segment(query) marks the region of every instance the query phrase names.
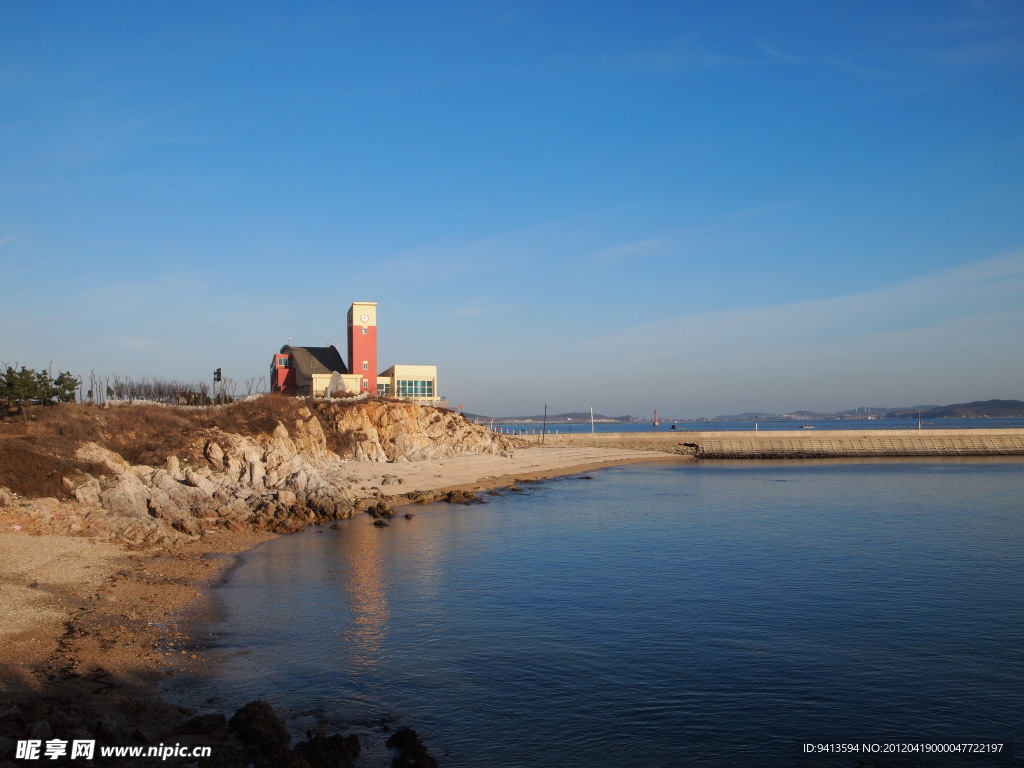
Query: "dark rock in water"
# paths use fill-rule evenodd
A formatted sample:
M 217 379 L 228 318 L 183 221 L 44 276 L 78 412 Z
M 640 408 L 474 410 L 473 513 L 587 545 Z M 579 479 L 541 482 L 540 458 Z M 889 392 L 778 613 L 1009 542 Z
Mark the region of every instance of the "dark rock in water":
M 330 529 L 334 530 L 338 530 L 342 528 L 341 524 L 339 523 L 335 523 L 330 526 Z
M 514 485 L 511 485 L 507 487 L 507 490 L 513 492 L 520 493 L 525 492 L 520 488 Z
M 247 704 L 236 712 L 229 722 L 230 728 L 237 733 L 240 739 L 248 745 L 264 747 L 286 746 L 290 739 L 289 734 L 269 703 L 260 699 Z
M 594 478 L 591 476 L 581 476 L 577 479 L 586 480 L 591 480 Z
M 475 493 L 458 490 L 448 492 L 443 499 L 446 503 L 464 504 L 478 504 L 485 503 L 483 499 Z
M 406 518 L 404 519 L 411 519 L 414 517 L 413 513 L 405 513 L 404 517 Z
M 382 519 L 375 519 L 372 524 L 377 527 L 387 527 L 390 525 Z
M 367 508 L 366 513 L 370 515 L 375 519 L 389 519 L 393 517 L 395 513 L 391 506 L 385 502 L 379 502 Z
M 215 733 L 221 731 L 226 731 L 228 724 L 226 719 L 222 713 L 211 713 L 196 716 L 182 724 L 178 729 L 178 733 L 184 735 L 195 735 Z
M 387 740 L 386 745 L 389 749 L 396 749 L 399 753 L 392 762 L 392 768 L 437 768 L 438 764 L 435 758 L 431 757 L 426 748 L 420 740 L 415 730 L 407 727 L 402 727 Z
M 327 738 L 322 731 L 318 731 L 310 740 L 297 744 L 291 751 L 292 755 L 304 761 L 311 768 L 350 768 L 361 751 L 360 739 L 355 735 L 344 736 L 336 734 Z
M 493 489 L 488 491 L 487 490 L 487 495 L 496 496 L 501 496 L 502 494 L 498 491 Z

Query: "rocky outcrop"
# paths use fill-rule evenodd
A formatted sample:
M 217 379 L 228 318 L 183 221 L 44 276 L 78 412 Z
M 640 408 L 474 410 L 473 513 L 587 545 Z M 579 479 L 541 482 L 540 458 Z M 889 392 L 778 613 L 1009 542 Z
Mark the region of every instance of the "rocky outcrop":
M 378 402 L 370 401 L 357 408 L 328 402 L 317 408 L 317 416 L 329 430 L 352 441 L 352 458 L 358 460 L 397 462 L 435 460 L 463 453 L 486 453 L 510 456 L 514 445 L 505 437 L 482 428 L 453 412 L 406 403 Z
M 0 521 L 0 528 L 45 533 L 67 533 L 94 536 L 138 547 L 173 546 L 216 530 L 259 530 L 288 533 L 312 524 L 349 517 L 364 506 L 364 493 L 355 489 L 346 475 L 347 460 L 385 462 L 430 461 L 468 452 L 512 455 L 512 444 L 504 437 L 478 426 L 452 412 L 402 403 L 370 401 L 352 405 L 317 401 L 298 409 L 298 418 L 287 424 L 279 422 L 270 433 L 244 434 L 225 432 L 215 427 L 203 431 L 181 455 L 169 455 L 162 466 L 132 465 L 117 453 L 95 442 L 85 442 L 73 454 L 79 465 L 98 468 L 93 475 L 77 469 L 62 480 L 74 503 L 60 503 L 53 499 L 22 502 L 7 494 L 8 506 Z

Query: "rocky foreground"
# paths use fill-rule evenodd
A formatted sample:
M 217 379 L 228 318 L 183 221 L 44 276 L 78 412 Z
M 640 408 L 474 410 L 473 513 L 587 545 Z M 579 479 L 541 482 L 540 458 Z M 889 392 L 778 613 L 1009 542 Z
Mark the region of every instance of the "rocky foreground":
M 255 531 L 287 533 L 312 525 L 353 516 L 373 493 L 358 486 L 348 468 L 351 462 L 393 463 L 435 461 L 466 453 L 511 456 L 514 448 L 509 438 L 477 426 L 455 412 L 401 403 L 371 401 L 352 404 L 272 402 L 274 422 L 245 432 L 230 432 L 214 424 L 174 424 L 177 445 L 159 463 L 135 464 L 118 451 L 115 439 L 63 440 L 56 444 L 66 454 L 61 481 L 64 498 L 36 497 L 0 487 L 0 531 L 85 536 L 141 548 L 179 546 L 213 531 Z M 123 405 L 114 410 L 135 409 L 144 422 L 151 415 L 155 430 L 161 428 L 161 409 L 152 405 Z M 33 440 L 33 434 L 6 437 L 1 445 Z M 428 494 L 412 494 L 406 501 L 435 500 Z M 404 496 L 396 486 L 380 496 Z M 180 432 L 195 429 L 182 441 Z

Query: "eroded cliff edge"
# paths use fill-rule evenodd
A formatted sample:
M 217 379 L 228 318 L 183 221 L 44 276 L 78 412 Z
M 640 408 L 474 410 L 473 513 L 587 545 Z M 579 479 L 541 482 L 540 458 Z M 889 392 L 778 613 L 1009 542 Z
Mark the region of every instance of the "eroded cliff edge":
M 513 454 L 511 440 L 477 425 L 452 411 L 394 401 L 374 400 L 360 402 L 304 400 L 270 396 L 215 408 L 197 409 L 171 408 L 149 404 L 128 404 L 107 408 L 77 405 L 38 409 L 29 422 L 5 424 L 0 435 L 0 530 L 81 535 L 138 547 L 174 547 L 212 532 L 254 530 L 285 532 L 353 515 L 366 500 L 346 470 L 350 461 L 394 462 L 439 460 L 464 453 Z

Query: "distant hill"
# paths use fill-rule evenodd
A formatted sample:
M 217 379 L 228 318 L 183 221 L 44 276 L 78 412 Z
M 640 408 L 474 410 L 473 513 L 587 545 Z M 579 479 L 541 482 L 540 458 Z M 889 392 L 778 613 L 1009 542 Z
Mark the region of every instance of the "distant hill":
M 708 420 L 715 421 L 744 421 L 769 420 L 779 420 L 785 417 L 778 414 L 772 414 L 761 412 L 745 412 L 740 414 L 722 415 L 717 416 Z
M 875 407 L 862 407 L 834 413 L 823 413 L 806 410 L 797 410 L 782 414 L 770 414 L 759 412 L 747 412 L 736 414 L 718 416 L 709 421 L 807 421 L 837 419 L 847 420 L 864 419 L 869 417 L 899 419 L 918 418 L 919 412 L 922 419 L 959 418 L 1024 418 L 1024 401 L 1016 400 L 992 400 L 942 406 L 933 404 L 926 404 L 895 408 Z
M 917 418 L 919 412 L 921 418 L 934 419 L 944 418 L 1001 417 L 1024 417 L 1024 401 L 1016 400 L 994 400 L 939 406 L 903 409 L 895 409 L 886 413 L 885 418 Z
M 466 413 L 465 415 L 472 420 L 489 421 L 493 418 L 494 423 L 544 422 L 545 418 L 544 414 L 529 416 L 509 416 L 495 417 Z M 588 412 L 570 412 L 555 414 L 548 414 L 546 418 L 548 423 L 557 422 L 589 422 L 591 417 L 589 410 Z M 630 415 L 615 417 L 594 413 L 594 421 L 607 422 L 632 422 L 637 420 Z
M 1024 418 L 1024 400 L 993 400 L 947 405 L 926 404 L 895 408 L 881 407 L 860 407 L 839 412 L 823 413 L 806 410 L 797 410 L 781 414 L 771 414 L 763 412 L 747 412 L 711 417 L 684 419 L 691 422 L 743 421 L 811 421 L 835 419 L 850 420 L 873 418 L 900 419 L 917 419 L 920 412 L 921 419 L 961 418 Z M 491 417 L 480 414 L 465 413 L 466 417 L 475 421 L 501 423 L 542 423 L 545 415 Z M 547 415 L 547 423 L 590 422 L 590 412 L 566 412 Z M 630 423 L 649 422 L 651 418 L 641 419 L 628 415 L 613 417 L 595 413 L 594 421 L 606 423 Z M 680 417 L 665 415 L 661 421 L 668 423 Z

